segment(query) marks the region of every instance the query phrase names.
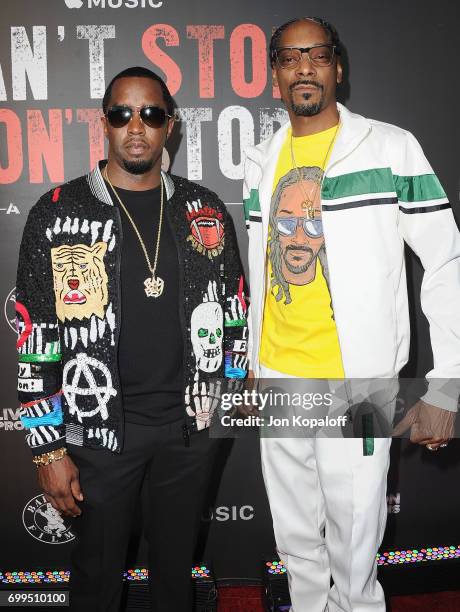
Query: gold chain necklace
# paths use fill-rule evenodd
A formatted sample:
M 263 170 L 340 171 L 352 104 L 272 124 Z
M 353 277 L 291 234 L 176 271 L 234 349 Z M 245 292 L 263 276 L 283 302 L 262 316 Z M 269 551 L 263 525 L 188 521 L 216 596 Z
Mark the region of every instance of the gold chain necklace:
M 161 193 L 160 200 L 160 211 L 159 224 L 156 243 L 155 256 L 153 266 L 151 264 L 145 244 L 135 223 L 126 207 L 109 179 L 106 166 L 103 171 L 103 175 L 109 184 L 113 192 L 129 220 L 138 238 L 144 253 L 148 268 L 151 274 L 144 282 L 144 289 L 147 297 L 160 297 L 164 289 L 164 281 L 162 278 L 155 276 L 158 260 L 163 213 L 164 187 L 162 177 L 160 176 Z
M 296 169 L 298 177 L 298 181 L 297 181 L 305 199 L 302 203 L 302 207 L 306 212 L 308 219 L 314 219 L 315 217 L 314 202 L 317 195 L 318 189 L 322 184 L 325 170 L 325 165 L 332 148 L 337 136 L 341 123 L 339 120 L 333 137 L 330 142 L 321 168 L 323 172 L 322 177 L 320 181 L 315 181 L 314 194 L 312 189 L 309 198 L 303 185 L 303 181 L 300 170 L 296 162 L 294 153 L 292 129 L 291 127 L 290 149 L 292 166 Z

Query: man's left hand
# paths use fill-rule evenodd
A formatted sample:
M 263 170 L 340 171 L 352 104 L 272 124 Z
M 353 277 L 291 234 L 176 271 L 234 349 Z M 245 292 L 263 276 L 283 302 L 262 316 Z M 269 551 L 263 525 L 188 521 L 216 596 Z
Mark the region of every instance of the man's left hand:
M 456 413 L 427 403 L 420 399 L 408 412 L 398 425 L 393 429 L 393 437 L 400 436 L 410 429 L 410 438 L 411 442 L 420 444 L 433 451 L 445 446 L 453 438 Z

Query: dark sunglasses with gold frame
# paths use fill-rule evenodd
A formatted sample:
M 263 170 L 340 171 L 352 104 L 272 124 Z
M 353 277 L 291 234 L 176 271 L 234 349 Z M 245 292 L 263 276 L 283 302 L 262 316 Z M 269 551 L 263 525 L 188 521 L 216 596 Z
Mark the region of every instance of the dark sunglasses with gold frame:
M 168 118 L 176 118 L 175 114 L 173 115 L 168 114 L 163 108 L 153 105 L 138 106 L 134 107 L 123 105 L 115 105 L 110 107 L 109 107 L 105 113 L 108 123 L 115 128 L 120 128 L 126 126 L 131 120 L 136 112 L 139 114 L 140 118 L 145 125 L 151 128 L 157 129 L 162 127 Z

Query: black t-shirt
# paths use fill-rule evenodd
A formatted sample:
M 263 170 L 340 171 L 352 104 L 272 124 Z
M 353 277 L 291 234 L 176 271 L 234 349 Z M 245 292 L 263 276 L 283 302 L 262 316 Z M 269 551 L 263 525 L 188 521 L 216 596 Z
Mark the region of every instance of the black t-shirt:
M 158 263 L 156 274 L 164 280 L 164 289 L 161 297 L 146 297 L 144 282 L 150 275 L 140 242 L 126 214 L 107 184 L 113 201 L 120 211 L 123 235 L 121 259 L 121 325 L 119 341 L 118 358 L 125 417 L 127 422 L 149 425 L 161 425 L 184 417 L 183 394 L 183 356 L 184 346 L 179 314 L 179 266 L 176 244 L 166 213 L 167 200 L 165 194 Z M 133 219 L 144 242 L 152 265 L 154 260 L 160 212 L 160 187 L 151 190 L 132 191 L 116 188 L 117 193 Z

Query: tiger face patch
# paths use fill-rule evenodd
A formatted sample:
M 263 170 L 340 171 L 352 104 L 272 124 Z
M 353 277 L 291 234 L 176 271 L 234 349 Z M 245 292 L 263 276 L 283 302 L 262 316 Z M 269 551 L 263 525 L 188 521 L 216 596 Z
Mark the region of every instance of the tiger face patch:
M 224 224 L 222 223 L 223 217 L 222 213 L 207 205 L 203 205 L 199 199 L 191 203 L 187 202 L 187 219 L 190 224 L 190 234 L 187 239 L 195 250 L 200 253 L 208 256 L 209 259 L 218 256 L 222 251 L 224 247 Z
M 94 314 L 102 319 L 104 315 L 104 308 L 108 302 L 108 279 L 103 260 L 107 250 L 107 244 L 103 242 L 98 242 L 91 247 L 83 244 L 71 246 L 65 245 L 51 249 L 51 254 L 57 317 L 62 321 L 76 319 L 81 320 L 85 318 L 89 318 Z

